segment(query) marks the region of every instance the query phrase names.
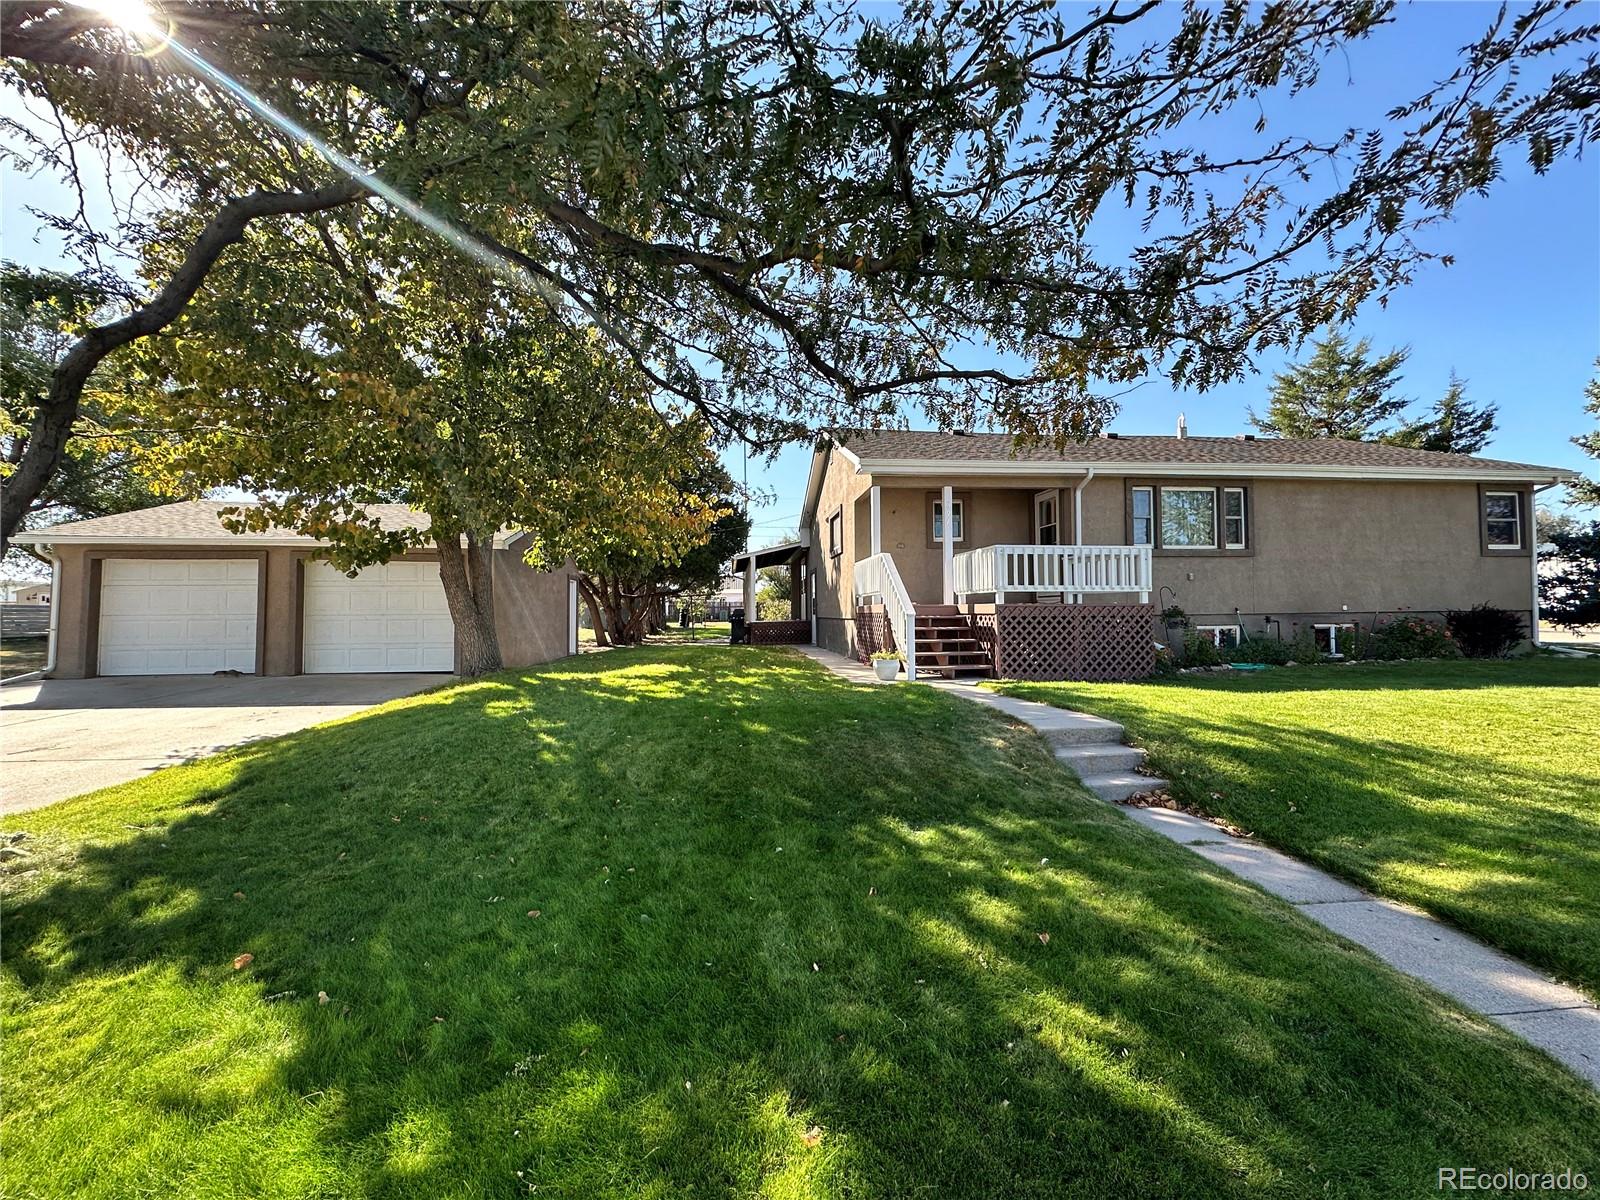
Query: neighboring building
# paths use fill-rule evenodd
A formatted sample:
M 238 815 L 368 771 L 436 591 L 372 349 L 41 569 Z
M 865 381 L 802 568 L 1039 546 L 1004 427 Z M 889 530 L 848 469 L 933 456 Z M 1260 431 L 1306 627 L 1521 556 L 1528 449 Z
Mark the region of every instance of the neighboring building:
M 1157 613 L 1176 604 L 1202 632 L 1224 646 L 1249 633 L 1291 638 L 1304 628 L 1335 653 L 1341 632 L 1404 611 L 1437 616 L 1446 610 L 1487 602 L 1531 617 L 1536 606 L 1532 524 L 1536 491 L 1574 476 L 1560 469 L 1353 441 L 1187 437 L 1105 436 L 1085 443 L 1021 448 L 1008 435 L 911 432 L 862 433 L 825 441 L 815 450 L 801 519 L 811 575 L 806 591 L 818 643 L 845 653 L 921 638 L 930 643 L 925 665 L 1039 676 L 1079 673 L 1062 659 L 1066 640 L 1149 643 L 1163 632 Z M 1125 669 L 1090 671 L 1108 676 L 1140 673 L 1134 655 Z
M 48 605 L 50 601 L 50 585 L 46 583 L 34 583 L 21 585 L 12 589 L 8 596 L 7 602 L 22 605 Z
M 28 531 L 13 540 L 43 548 L 57 563 L 55 676 L 201 674 L 227 670 L 278 676 L 304 673 L 449 672 L 457 668 L 457 649 L 434 550 L 417 550 L 349 577 L 309 555 L 318 542 L 288 529 L 236 535 L 223 528 L 217 512 L 240 502 L 190 501 Z M 535 572 L 522 559 L 521 534 L 497 537 L 492 553 L 494 603 L 501 649 L 507 667 L 544 662 L 576 651 L 577 595 L 575 571 Z M 369 507 L 385 529 L 427 528 L 428 518 L 403 505 Z

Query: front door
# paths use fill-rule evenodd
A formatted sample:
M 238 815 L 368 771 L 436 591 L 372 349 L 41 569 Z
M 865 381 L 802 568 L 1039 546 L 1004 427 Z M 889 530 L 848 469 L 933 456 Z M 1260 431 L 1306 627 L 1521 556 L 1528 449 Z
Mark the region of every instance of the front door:
M 1041 545 L 1059 545 L 1059 492 L 1053 489 L 1036 493 L 1034 500 L 1035 528 L 1035 543 Z

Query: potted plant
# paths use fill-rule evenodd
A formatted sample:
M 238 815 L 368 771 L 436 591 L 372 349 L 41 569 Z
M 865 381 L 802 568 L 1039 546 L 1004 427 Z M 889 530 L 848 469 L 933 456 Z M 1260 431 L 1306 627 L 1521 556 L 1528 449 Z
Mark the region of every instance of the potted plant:
M 888 682 L 894 681 L 899 675 L 901 663 L 901 656 L 895 651 L 884 650 L 875 652 L 870 655 L 870 660 L 877 676 L 880 680 Z

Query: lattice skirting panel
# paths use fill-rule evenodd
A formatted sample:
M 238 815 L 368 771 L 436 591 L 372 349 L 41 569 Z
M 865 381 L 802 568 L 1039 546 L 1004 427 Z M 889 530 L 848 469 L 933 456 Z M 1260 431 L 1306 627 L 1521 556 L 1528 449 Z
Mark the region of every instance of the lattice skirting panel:
M 808 644 L 811 640 L 811 624 L 809 620 L 786 620 L 752 622 L 748 626 L 750 645 Z
M 896 649 L 891 623 L 883 608 L 858 607 L 855 614 L 857 658 L 864 663 L 869 661 L 871 654 L 881 651 L 892 651 Z
M 1153 623 L 1156 609 L 1150 604 L 1072 605 L 1074 604 L 1003 604 L 992 617 L 985 613 L 974 618 L 981 635 L 991 619 L 995 628 L 996 672 L 1000 677 L 1027 680 L 1068 680 L 1101 681 L 1146 678 L 1154 669 Z

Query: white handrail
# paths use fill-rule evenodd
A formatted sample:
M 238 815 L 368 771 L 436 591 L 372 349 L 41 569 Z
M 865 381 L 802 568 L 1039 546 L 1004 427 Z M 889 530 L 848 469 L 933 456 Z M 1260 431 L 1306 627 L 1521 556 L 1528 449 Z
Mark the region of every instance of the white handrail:
M 1068 595 L 1095 593 L 1138 593 L 1142 604 L 1147 602 L 1152 588 L 1152 554 L 1149 546 L 997 545 L 966 551 L 954 557 L 954 589 L 959 599 L 971 594 L 993 594 L 998 602 L 1011 592 L 1058 592 Z
M 905 660 L 908 680 L 916 679 L 915 640 L 915 609 L 891 556 L 884 552 L 859 561 L 854 565 L 854 585 L 856 604 L 873 595 L 882 600 L 895 637 L 897 648 Z

